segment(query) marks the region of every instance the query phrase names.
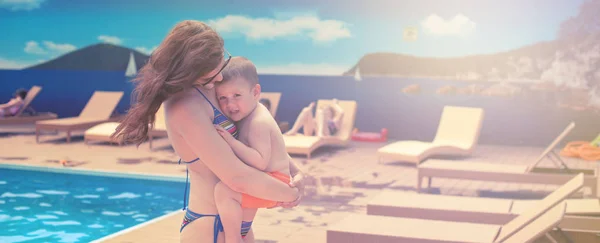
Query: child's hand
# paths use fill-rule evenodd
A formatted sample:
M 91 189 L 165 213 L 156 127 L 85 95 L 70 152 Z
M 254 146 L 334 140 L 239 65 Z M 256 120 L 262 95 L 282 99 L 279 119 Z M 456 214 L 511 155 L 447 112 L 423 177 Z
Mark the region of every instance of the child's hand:
M 299 172 L 296 176 L 293 177 L 290 183 L 289 182 L 290 187 L 294 187 L 298 189 L 299 195 L 299 197 L 295 200 L 291 202 L 277 202 L 277 204 L 273 207 L 270 208 L 280 207 L 287 208 L 291 208 L 295 207 L 299 204 L 303 197 L 304 193 L 304 181 L 305 177 L 304 174 Z
M 225 141 L 229 143 L 229 142 L 233 140 L 234 138 L 230 133 L 225 130 L 225 129 L 218 125 L 214 125 L 217 131 Z

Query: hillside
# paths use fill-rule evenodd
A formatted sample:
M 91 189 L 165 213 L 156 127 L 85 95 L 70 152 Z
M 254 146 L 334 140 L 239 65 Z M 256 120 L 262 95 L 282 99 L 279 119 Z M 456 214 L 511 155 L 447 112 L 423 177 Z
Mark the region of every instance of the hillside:
M 130 53 L 133 52 L 137 68 L 138 69 L 142 67 L 148 60 L 149 56 L 132 49 L 104 43 L 89 46 L 70 52 L 55 59 L 26 68 L 27 69 L 60 70 L 81 70 L 104 71 L 125 71 L 129 61 Z
M 359 67 L 361 76 L 378 75 L 412 77 L 423 77 L 468 80 L 495 81 L 499 80 L 516 81 L 550 81 L 559 86 L 566 86 L 576 88 L 588 88 L 595 86 L 594 82 L 600 79 L 600 33 L 580 37 L 566 38 L 553 41 L 539 43 L 513 50 L 494 54 L 478 55 L 450 58 L 440 58 L 418 57 L 401 54 L 389 53 L 372 53 L 364 55 L 354 67 L 347 71 L 343 75 L 354 75 L 356 68 Z

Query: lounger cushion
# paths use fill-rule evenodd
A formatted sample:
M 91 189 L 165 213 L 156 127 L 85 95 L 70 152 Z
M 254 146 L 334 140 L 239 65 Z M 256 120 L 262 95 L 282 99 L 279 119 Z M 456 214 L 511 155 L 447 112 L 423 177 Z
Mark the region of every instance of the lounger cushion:
M 487 224 L 460 223 L 454 222 L 405 218 L 368 215 L 353 214 L 333 225 L 327 230 L 327 242 L 338 242 L 333 240 L 345 240 L 339 242 L 427 242 L 438 241 L 442 239 L 446 242 L 493 242 L 500 229 L 500 226 Z
M 427 161 L 419 165 L 419 168 L 440 169 L 462 171 L 485 172 L 510 173 L 526 173 L 528 166 L 524 165 L 515 165 L 499 164 L 479 162 L 467 162 L 444 160 L 427 160 Z
M 567 206 L 566 213 L 570 215 L 595 216 L 600 216 L 600 199 L 594 198 L 596 199 L 575 199 L 567 200 Z M 529 209 L 536 204 L 539 200 L 514 200 L 513 207 L 512 205 L 511 212 L 513 214 L 519 214 Z
M 403 155 L 409 157 L 418 157 L 427 150 L 433 147 L 433 144 L 428 142 L 414 141 L 402 141 L 398 142 L 392 143 L 383 147 L 378 150 L 379 153 L 385 153 Z
M 99 124 L 85 131 L 85 136 L 91 135 L 94 136 L 103 136 L 110 137 L 111 134 L 115 132 L 116 128 L 118 127 L 120 123 L 118 122 L 108 122 L 100 124 Z
M 320 141 L 321 139 L 320 137 L 312 136 L 295 135 L 293 136 L 283 136 L 286 147 L 295 148 L 309 148 Z
M 430 210 L 448 210 L 455 211 L 478 212 L 506 214 L 509 213 L 512 204 L 512 200 L 488 198 L 477 198 L 474 202 L 474 198 L 468 197 L 444 195 L 428 194 L 421 194 L 410 192 L 402 192 L 386 190 L 379 194 L 368 203 L 368 207 L 373 206 L 378 207 L 401 208 L 409 209 L 410 208 L 414 208 L 418 209 L 423 208 Z

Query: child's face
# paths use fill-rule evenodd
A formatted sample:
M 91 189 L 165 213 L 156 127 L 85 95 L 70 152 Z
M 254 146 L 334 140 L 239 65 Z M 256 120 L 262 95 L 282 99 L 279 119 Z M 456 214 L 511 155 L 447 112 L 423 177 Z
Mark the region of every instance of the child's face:
M 251 113 L 256 106 L 260 95 L 260 90 L 258 85 L 251 87 L 247 81 L 239 77 L 237 77 L 227 82 L 219 84 L 216 89 L 217 97 L 221 109 L 225 115 L 235 122 L 240 121 Z

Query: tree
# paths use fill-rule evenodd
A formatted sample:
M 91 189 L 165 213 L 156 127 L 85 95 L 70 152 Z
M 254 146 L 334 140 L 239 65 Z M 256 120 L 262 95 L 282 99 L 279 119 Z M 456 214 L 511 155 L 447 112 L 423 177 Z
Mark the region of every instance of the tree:
M 600 0 L 589 0 L 582 3 L 579 9 L 578 15 L 570 18 L 562 23 L 560 27 L 558 35 L 560 39 L 570 38 L 575 37 L 582 37 L 600 32 Z

